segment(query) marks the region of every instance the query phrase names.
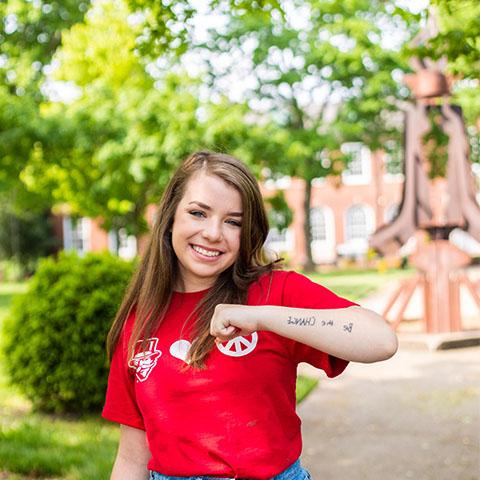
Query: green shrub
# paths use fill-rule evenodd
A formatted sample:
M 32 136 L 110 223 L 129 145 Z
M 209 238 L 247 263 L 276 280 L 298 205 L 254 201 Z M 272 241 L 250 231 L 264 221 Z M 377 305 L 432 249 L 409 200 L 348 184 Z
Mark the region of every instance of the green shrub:
M 105 351 L 106 334 L 118 307 L 133 269 L 133 265 L 109 254 L 89 254 L 83 258 L 70 254 L 61 254 L 57 260 L 50 258 L 42 260 L 36 273 L 29 284 L 27 292 L 14 300 L 11 314 L 5 321 L 3 331 L 3 348 L 7 372 L 10 378 L 32 402 L 35 408 L 43 411 L 62 413 L 83 413 L 97 411 L 103 404 L 108 372 Z

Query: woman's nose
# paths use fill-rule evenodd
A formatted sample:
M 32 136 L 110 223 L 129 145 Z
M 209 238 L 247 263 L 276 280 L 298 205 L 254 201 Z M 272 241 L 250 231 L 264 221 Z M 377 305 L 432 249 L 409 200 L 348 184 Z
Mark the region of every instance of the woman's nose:
M 207 222 L 204 224 L 204 228 L 202 233 L 204 237 L 205 238 L 211 241 L 217 241 L 221 240 L 223 235 L 221 225 L 219 222 L 215 221 L 211 220 L 213 221 Z

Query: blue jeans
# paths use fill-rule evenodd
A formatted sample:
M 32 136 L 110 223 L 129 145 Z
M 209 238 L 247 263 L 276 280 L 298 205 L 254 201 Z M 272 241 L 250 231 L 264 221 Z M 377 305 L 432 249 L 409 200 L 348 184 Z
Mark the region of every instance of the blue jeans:
M 285 470 L 271 479 L 272 480 L 310 480 L 311 477 L 308 471 L 302 467 L 299 460 L 298 460 Z M 231 480 L 227 478 L 213 477 L 203 476 L 181 477 L 163 475 L 157 472 L 151 471 L 150 474 L 149 480 Z

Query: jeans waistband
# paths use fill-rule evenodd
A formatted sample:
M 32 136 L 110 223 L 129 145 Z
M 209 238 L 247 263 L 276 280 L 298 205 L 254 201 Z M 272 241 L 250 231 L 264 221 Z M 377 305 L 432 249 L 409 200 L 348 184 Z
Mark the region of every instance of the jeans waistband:
M 272 480 L 300 480 L 305 478 L 309 478 L 308 473 L 302 468 L 300 464 L 300 460 L 298 460 L 285 470 L 271 479 Z M 149 480 L 233 480 L 227 477 L 223 478 L 217 477 L 203 476 L 181 477 L 163 475 L 163 474 L 157 472 L 151 471 L 150 474 Z M 250 480 L 248 479 L 236 479 L 239 480 Z

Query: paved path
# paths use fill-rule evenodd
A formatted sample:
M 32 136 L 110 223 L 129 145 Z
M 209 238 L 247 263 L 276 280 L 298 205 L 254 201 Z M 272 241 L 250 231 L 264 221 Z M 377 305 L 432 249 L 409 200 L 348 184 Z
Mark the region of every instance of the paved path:
M 388 361 L 369 365 L 351 364 L 341 376 L 331 380 L 322 375 L 319 387 L 299 406 L 299 413 L 303 422 L 304 447 L 302 461 L 311 472 L 314 480 L 480 480 L 480 347 L 475 347 L 433 352 L 408 350 L 401 345 L 397 354 Z M 315 375 L 317 371 L 307 365 L 302 365 L 306 373 Z

